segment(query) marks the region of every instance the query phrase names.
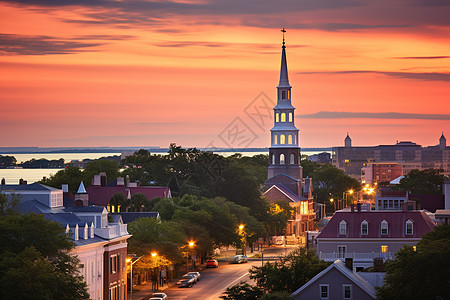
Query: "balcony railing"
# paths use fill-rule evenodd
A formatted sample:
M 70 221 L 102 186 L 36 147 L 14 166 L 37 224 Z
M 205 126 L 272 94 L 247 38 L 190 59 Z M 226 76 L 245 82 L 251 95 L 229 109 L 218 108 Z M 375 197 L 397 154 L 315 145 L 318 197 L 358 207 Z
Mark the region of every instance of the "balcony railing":
M 351 252 L 347 253 L 339 253 L 335 252 L 329 253 L 325 253 L 319 252 L 319 258 L 324 260 L 327 261 L 334 261 L 338 259 L 344 260 L 347 258 L 351 258 L 355 261 L 367 261 L 372 260 L 375 258 L 380 257 L 384 260 L 390 259 L 394 259 L 395 258 L 395 254 L 390 252 L 382 253 L 380 252 L 362 253 Z
M 95 228 L 94 233 L 95 231 L 95 235 L 97 235 L 101 237 L 106 239 L 110 239 L 122 236 L 128 234 L 127 229 L 127 224 L 117 224 L 113 225 L 109 225 L 108 227 L 102 228 Z

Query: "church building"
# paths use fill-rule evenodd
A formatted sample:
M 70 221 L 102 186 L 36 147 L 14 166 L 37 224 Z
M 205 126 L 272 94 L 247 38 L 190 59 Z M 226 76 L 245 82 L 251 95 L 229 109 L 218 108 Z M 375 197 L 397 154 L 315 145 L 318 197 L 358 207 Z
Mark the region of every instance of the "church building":
M 286 236 L 301 236 L 306 231 L 315 229 L 314 222 L 315 214 L 312 193 L 312 182 L 311 178 L 303 178 L 301 162 L 301 154 L 299 144 L 299 131 L 295 126 L 295 117 L 294 113 L 295 107 L 293 107 L 291 102 L 292 98 L 291 87 L 289 83 L 286 56 L 286 49 L 284 37 L 285 30 L 283 28 L 283 40 L 281 62 L 280 79 L 277 88 L 277 105 L 273 108 L 274 112 L 274 126 L 271 130 L 271 146 L 269 149 L 269 156 L 268 179 L 265 181 L 266 191 L 263 195 L 272 203 L 279 201 L 287 201 L 295 210 L 293 217 L 289 222 L 286 232 Z

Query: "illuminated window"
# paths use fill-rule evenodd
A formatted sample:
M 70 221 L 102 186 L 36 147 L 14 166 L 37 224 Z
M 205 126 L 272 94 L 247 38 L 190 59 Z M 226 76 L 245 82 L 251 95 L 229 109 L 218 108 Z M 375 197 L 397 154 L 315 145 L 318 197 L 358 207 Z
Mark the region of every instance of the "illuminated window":
M 293 114 L 291 113 L 289 113 L 289 122 L 292 122 L 293 120 Z
M 387 235 L 388 233 L 388 222 L 385 220 L 384 219 L 381 223 L 381 234 L 383 235 Z
M 308 214 L 308 201 L 302 201 L 301 203 L 300 210 L 300 214 L 304 215 L 307 214 Z
M 386 245 L 382 245 L 381 248 L 381 252 L 383 253 L 387 253 L 388 251 L 388 246 Z
M 294 154 L 290 154 L 290 164 L 294 164 L 295 162 L 295 155 Z
M 286 135 L 282 134 L 280 136 L 280 144 L 285 144 L 285 136 Z
M 287 114 L 283 113 L 281 115 L 281 122 L 286 122 L 286 115 Z
M 274 144 L 277 144 L 278 143 L 277 139 L 277 135 L 274 135 Z
M 413 246 L 413 251 L 416 251 L 416 246 Z
M 290 91 L 289 89 L 288 91 L 288 99 L 290 99 L 291 98 Z
M 288 144 L 292 144 L 292 135 L 288 135 Z
M 367 235 L 368 233 L 368 223 L 365 219 L 361 224 L 361 235 Z
M 345 163 L 349 163 L 349 159 L 345 159 L 344 161 Z
M 286 99 L 286 91 L 282 91 L 282 99 Z
M 413 222 L 411 220 L 407 220 L 409 221 L 406 221 L 406 234 L 411 235 L 413 234 Z
M 285 164 L 285 155 L 284 154 L 280 154 L 280 164 Z
M 279 113 L 276 113 L 276 122 L 279 122 Z
M 342 235 L 346 235 L 347 228 L 347 224 L 345 220 L 342 220 L 339 224 L 339 234 Z

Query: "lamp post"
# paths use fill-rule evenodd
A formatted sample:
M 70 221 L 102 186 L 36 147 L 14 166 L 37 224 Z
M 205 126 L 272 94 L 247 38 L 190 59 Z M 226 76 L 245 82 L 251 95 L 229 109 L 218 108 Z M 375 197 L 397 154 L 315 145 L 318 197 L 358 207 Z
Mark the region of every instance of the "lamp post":
M 132 295 L 133 289 L 133 274 L 132 269 L 133 271 L 133 266 L 136 262 L 142 258 L 142 256 L 140 256 L 134 261 L 132 261 L 132 258 L 128 258 L 127 257 L 126 262 L 129 263 L 131 262 L 130 267 L 130 279 L 131 277 L 130 284 L 130 292 L 131 300 L 133 299 L 133 293 Z
M 246 238 L 244 228 L 245 226 L 242 224 L 240 224 L 238 228 L 239 228 L 239 235 L 243 237 L 241 237 L 241 243 L 242 241 L 244 245 L 243 246 L 242 252 L 244 252 L 241 254 L 246 255 Z

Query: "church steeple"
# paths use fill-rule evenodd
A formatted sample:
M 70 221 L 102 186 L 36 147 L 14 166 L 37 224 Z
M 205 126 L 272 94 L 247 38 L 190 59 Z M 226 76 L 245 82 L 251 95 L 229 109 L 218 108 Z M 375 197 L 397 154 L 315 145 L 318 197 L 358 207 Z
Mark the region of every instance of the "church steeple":
M 284 36 L 285 30 L 283 27 L 283 40 L 281 58 L 281 64 L 279 85 L 277 87 L 277 104 L 274 108 L 274 126 L 271 130 L 271 147 L 269 151 L 270 157 L 270 163 L 268 175 L 269 178 L 281 173 L 288 175 L 294 178 L 302 180 L 302 172 L 300 164 L 300 158 L 299 135 L 298 130 L 295 126 L 294 108 L 291 103 L 291 87 L 289 83 L 288 76 L 285 41 Z
M 446 148 L 446 139 L 442 131 L 442 134 L 439 140 L 439 146 L 440 150 L 445 150 Z
M 285 41 L 284 34 L 287 31 L 283 28 L 281 31 L 283 32 L 283 37 L 282 52 L 281 63 L 280 74 L 280 78 L 278 88 L 291 88 L 290 84 L 289 86 L 288 72 L 287 68 L 286 51 Z

